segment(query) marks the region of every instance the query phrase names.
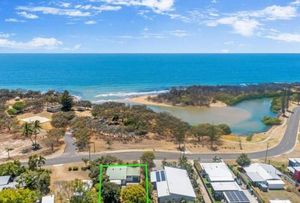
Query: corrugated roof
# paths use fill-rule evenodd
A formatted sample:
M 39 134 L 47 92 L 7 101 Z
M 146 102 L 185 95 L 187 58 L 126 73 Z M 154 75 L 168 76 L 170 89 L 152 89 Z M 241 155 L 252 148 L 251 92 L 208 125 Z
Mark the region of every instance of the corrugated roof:
M 237 191 L 241 190 L 241 189 L 237 183 L 235 182 L 212 182 L 211 185 L 214 191 Z
M 165 167 L 165 171 L 166 179 L 168 184 L 169 190 L 170 193 L 180 195 L 191 197 L 196 197 L 193 187 L 189 178 L 186 170 L 170 167 Z
M 140 167 L 127 167 L 126 175 L 129 176 L 140 176 Z
M 106 173 L 106 174 L 109 178 L 111 180 L 125 180 L 126 178 L 127 167 L 125 166 L 116 167 L 118 166 L 111 166 L 113 167 L 108 167 Z
M 253 181 L 260 181 L 273 180 L 277 180 L 282 179 L 278 176 L 282 174 L 275 168 L 271 165 L 258 163 L 254 163 L 249 166 L 244 168 L 249 178 Z M 253 174 L 257 173 L 256 174 L 256 175 Z
M 170 195 L 169 190 L 168 184 L 167 181 L 162 181 L 164 182 L 159 182 L 155 183 L 157 184 L 157 189 L 158 197 L 163 197 L 168 196 Z
M 219 162 L 221 163 L 200 163 L 201 166 L 205 171 L 209 177 L 209 178 L 211 182 L 234 181 L 234 176 L 228 167 L 224 162 Z

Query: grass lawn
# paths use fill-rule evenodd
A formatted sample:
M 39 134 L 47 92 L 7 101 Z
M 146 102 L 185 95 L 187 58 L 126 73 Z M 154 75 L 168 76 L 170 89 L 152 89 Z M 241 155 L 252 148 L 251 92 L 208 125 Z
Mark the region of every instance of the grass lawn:
M 284 190 L 269 190 L 269 192 L 263 192 L 259 191 L 259 193 L 263 199 L 270 200 L 277 200 L 275 199 L 284 200 L 289 200 L 293 203 L 299 203 L 300 199 L 300 196 L 299 196 L 293 192 L 288 192 Z

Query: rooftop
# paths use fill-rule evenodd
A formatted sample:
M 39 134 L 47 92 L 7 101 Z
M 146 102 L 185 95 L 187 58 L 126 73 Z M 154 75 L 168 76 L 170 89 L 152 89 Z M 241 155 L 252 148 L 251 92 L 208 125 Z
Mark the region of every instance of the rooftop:
M 235 178 L 231 171 L 228 167 L 224 162 L 219 162 L 221 163 L 200 163 L 201 166 L 205 171 L 209 177 L 209 180 L 212 182 L 221 182 L 234 181 Z
M 0 186 L 7 185 L 9 183 L 10 177 L 11 176 L 0 176 Z
M 193 187 L 186 170 L 177 168 L 169 167 L 164 167 L 164 170 L 156 171 L 151 172 L 151 182 L 156 182 L 157 187 L 158 197 L 169 196 L 167 195 L 173 194 L 196 198 Z
M 219 191 L 237 191 L 241 190 L 241 189 L 237 183 L 235 182 L 212 182 L 211 185 L 214 191 L 218 192 Z
M 259 182 L 269 180 L 278 180 L 282 179 L 278 176 L 282 174 L 275 168 L 271 165 L 259 163 L 254 163 L 247 167 L 244 167 L 244 169 L 251 180 L 255 182 Z
M 140 176 L 140 167 L 136 167 L 118 166 L 110 166 L 109 168 L 108 166 L 106 173 L 110 180 L 125 180 L 127 176 Z
M 300 164 L 300 158 L 290 158 L 287 160 L 294 162 L 296 162 Z
M 250 203 L 250 201 L 243 191 L 228 191 L 223 193 L 225 198 L 228 203 Z

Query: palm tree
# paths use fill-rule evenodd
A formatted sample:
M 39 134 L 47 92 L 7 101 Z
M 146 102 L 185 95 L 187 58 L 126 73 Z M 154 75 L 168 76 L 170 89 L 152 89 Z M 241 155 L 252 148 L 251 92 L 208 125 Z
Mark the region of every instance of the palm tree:
M 32 131 L 34 135 L 34 148 L 38 148 L 38 145 L 36 139 L 37 141 L 37 136 L 39 132 L 40 132 L 42 128 L 40 124 L 40 121 L 36 120 L 35 122 L 34 120 L 32 127 Z
M 32 145 L 34 145 L 34 141 L 33 143 L 32 137 L 31 137 L 33 132 L 31 123 L 25 122 L 22 127 L 22 135 L 25 137 L 30 139 L 32 143 Z

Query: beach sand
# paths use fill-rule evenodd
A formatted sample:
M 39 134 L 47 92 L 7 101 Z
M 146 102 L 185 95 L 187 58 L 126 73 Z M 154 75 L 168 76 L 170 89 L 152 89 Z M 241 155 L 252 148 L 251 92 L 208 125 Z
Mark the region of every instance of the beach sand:
M 147 98 L 151 97 L 155 97 L 157 95 L 143 95 L 145 96 L 141 96 L 130 98 L 128 101 L 132 103 L 147 105 L 157 106 L 168 107 L 173 107 L 173 105 L 164 103 L 162 103 L 151 101 Z M 218 101 L 214 103 L 212 103 L 211 102 L 210 107 L 226 107 L 227 105 L 225 103 Z M 202 108 L 204 107 L 199 107 Z M 206 108 L 205 106 L 204 108 Z

